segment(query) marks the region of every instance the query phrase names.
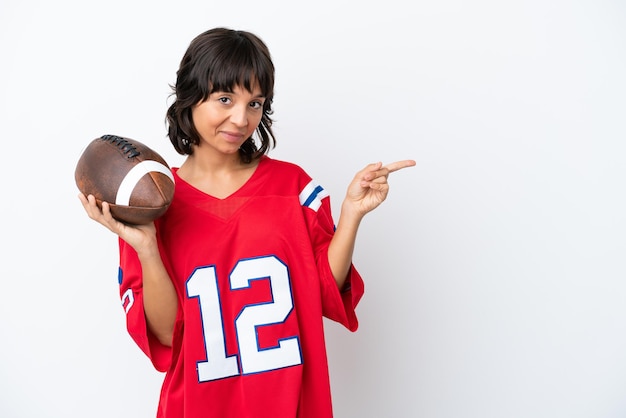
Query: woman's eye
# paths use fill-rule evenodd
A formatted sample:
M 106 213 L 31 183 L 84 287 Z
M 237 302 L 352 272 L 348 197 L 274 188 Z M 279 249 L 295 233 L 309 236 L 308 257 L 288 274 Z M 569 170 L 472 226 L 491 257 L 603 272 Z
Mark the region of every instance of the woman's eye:
M 226 97 L 221 97 L 218 99 L 221 103 L 225 104 L 229 104 L 230 102 L 230 98 Z
M 250 106 L 255 109 L 261 109 L 263 107 L 263 103 L 259 101 L 255 101 L 251 103 Z

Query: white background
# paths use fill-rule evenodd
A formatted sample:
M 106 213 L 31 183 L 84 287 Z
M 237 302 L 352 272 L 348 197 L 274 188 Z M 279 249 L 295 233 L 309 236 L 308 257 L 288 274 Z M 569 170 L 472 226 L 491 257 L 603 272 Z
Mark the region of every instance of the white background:
M 154 147 L 174 166 L 182 161 L 167 141 L 164 120 L 167 98 L 181 57 L 193 37 L 214 25 L 254 31 L 269 45 L 277 68 L 275 115 L 278 146 L 269 156 L 298 163 L 330 191 L 335 213 L 353 173 L 369 162 L 414 158 L 418 166 L 392 174 L 389 199 L 363 221 L 354 260 L 366 281 L 366 294 L 357 310 L 361 325 L 355 334 L 327 321 L 327 335 L 336 417 L 513 418 L 616 418 L 626 416 L 626 98 L 626 5 L 620 0 L 442 1 L 243 1 L 1 1 L 0 9 L 0 118 L 2 155 L 0 283 L 0 417 L 16 417 L 154 417 L 161 378 L 126 333 L 117 287 L 117 244 L 114 236 L 87 218 L 79 202 L 73 176 L 75 163 L 88 141 L 107 133 L 131 137 Z

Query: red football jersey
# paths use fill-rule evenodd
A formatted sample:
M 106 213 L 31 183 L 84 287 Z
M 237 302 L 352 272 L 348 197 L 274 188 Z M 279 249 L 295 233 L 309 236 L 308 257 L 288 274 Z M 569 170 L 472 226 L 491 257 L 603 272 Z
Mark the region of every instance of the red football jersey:
M 364 292 L 363 280 L 353 266 L 344 290 L 340 292 L 331 273 L 327 257 L 328 246 L 334 231 L 329 195 L 298 166 L 264 156 L 250 179 L 237 191 L 225 199 L 218 199 L 204 193 L 182 180 L 173 168 L 176 185 L 174 199 L 166 214 L 155 222 L 162 258 L 178 293 L 179 305 L 172 347 L 163 346 L 148 331 L 143 309 L 141 267 L 133 249 L 120 239 L 120 293 L 127 316 L 127 328 L 133 339 L 151 360 L 157 370 L 166 372 L 161 393 L 157 416 L 165 418 L 251 417 L 294 418 L 332 418 L 331 396 L 323 324 L 323 316 L 342 324 L 353 332 L 358 326 L 355 308 Z

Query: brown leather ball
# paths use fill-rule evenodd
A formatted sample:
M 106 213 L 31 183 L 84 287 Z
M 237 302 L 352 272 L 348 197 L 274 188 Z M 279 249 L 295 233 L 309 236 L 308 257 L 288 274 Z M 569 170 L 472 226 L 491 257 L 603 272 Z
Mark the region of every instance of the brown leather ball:
M 174 180 L 169 166 L 159 154 L 139 141 L 114 135 L 103 135 L 88 144 L 78 161 L 75 171 L 75 180 L 79 190 L 86 196 L 92 194 L 100 208 L 104 200 L 109 203 L 113 217 L 128 224 L 146 224 L 163 215 L 171 203 L 174 193 Z

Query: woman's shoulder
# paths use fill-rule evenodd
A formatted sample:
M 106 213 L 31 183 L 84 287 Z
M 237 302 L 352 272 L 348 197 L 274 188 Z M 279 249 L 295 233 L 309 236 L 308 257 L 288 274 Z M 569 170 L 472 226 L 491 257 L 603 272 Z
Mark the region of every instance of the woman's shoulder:
M 270 169 L 275 172 L 286 175 L 294 176 L 295 175 L 309 177 L 305 170 L 301 166 L 296 163 L 284 160 L 276 159 L 272 158 L 268 156 L 262 156 L 262 163 L 266 165 Z

